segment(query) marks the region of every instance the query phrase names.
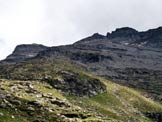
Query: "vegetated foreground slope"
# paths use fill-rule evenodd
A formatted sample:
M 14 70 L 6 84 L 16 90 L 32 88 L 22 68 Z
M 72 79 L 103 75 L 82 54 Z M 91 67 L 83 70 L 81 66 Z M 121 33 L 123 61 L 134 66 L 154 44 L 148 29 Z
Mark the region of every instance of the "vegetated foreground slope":
M 144 97 L 141 93 L 134 90 L 114 83 L 103 78 L 98 77 L 91 74 L 83 67 L 80 66 L 74 62 L 63 57 L 62 58 L 50 59 L 43 58 L 38 60 L 34 59 L 15 64 L 1 65 L 1 69 L 0 76 L 2 79 L 0 82 L 1 85 L 0 90 L 0 121 L 13 122 L 35 122 L 39 121 L 44 122 L 69 122 L 87 122 L 98 122 L 102 121 L 107 122 L 153 122 L 155 121 L 160 122 L 162 117 L 161 115 L 162 109 L 162 105 L 148 98 Z

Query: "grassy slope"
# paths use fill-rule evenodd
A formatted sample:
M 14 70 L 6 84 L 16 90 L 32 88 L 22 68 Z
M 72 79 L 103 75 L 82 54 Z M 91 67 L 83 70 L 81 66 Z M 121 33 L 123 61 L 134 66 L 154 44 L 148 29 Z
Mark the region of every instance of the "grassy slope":
M 85 98 L 71 97 L 68 98 L 71 100 L 78 105 L 78 104 L 83 107 L 87 108 L 88 107 L 94 111 L 98 111 L 102 113 L 105 119 L 113 118 L 115 120 L 124 121 L 122 122 L 130 121 L 135 122 L 133 121 L 145 122 L 149 122 L 150 120 L 144 116 L 143 117 L 143 113 L 148 112 L 153 113 L 157 113 L 162 111 L 162 105 L 148 98 L 145 98 L 141 93 L 129 88 L 122 86 L 116 84 L 111 82 L 104 79 L 101 80 L 107 85 L 107 89 L 108 93 L 98 95 L 89 99 Z
M 65 98 L 65 97 L 73 104 L 77 106 L 79 106 L 84 110 L 86 110 L 98 116 L 103 120 L 113 122 L 113 121 L 120 122 L 125 122 L 129 121 L 136 122 L 147 122 L 151 121 L 142 114 L 143 113 L 148 112 L 153 113 L 157 113 L 162 111 L 162 105 L 148 98 L 146 98 L 139 92 L 129 88 L 119 85 L 116 84 L 110 81 L 106 80 L 102 78 L 96 77 L 100 79 L 107 87 L 107 93 L 101 94 L 98 95 L 91 98 L 81 98 L 74 96 L 63 96 L 55 90 L 50 91 L 44 87 L 43 89 L 39 88 L 40 92 L 48 92 L 53 93 L 53 96 L 61 96 Z M 90 76 L 91 77 L 95 77 L 95 76 L 89 74 L 87 71 L 73 63 L 67 60 L 63 60 L 57 59 L 59 60 L 48 61 L 50 60 L 31 61 L 19 64 L 12 66 L 8 66 L 7 71 L 5 69 L 0 73 L 1 77 L 5 77 L 6 73 L 3 72 L 9 72 L 9 74 L 10 78 L 15 79 L 40 79 L 45 76 L 49 76 L 53 78 L 58 77 L 55 72 L 62 70 L 70 70 L 74 72 L 74 71 L 80 73 L 80 75 L 85 74 Z M 32 98 L 29 96 L 24 96 L 26 97 L 22 99 L 30 100 L 31 99 L 35 99 L 37 98 Z M 45 85 L 44 84 L 44 83 L 39 83 L 39 85 L 37 83 L 36 86 Z M 0 109 L 0 111 L 5 111 L 1 109 Z M 7 113 L 7 111 L 3 112 Z M 14 81 L 9 81 L 12 82 Z M 8 122 L 10 121 L 5 121 Z M 6 115 L 7 118 L 7 114 Z
M 65 96 L 64 96 L 56 90 L 52 88 L 49 84 L 43 82 L 35 81 L 28 81 L 10 80 L 5 80 L 5 81 L 1 83 L 1 88 L 5 89 L 3 90 L 0 89 L 0 93 L 1 93 L 13 96 L 8 98 L 9 99 L 4 98 L 11 103 L 13 103 L 10 101 L 16 101 L 14 100 L 21 102 L 20 106 L 16 104 L 12 104 L 12 108 L 11 106 L 7 106 L 4 108 L 0 107 L 0 113 L 3 113 L 3 116 L 0 116 L 0 122 L 49 122 L 65 122 L 71 120 L 78 122 L 82 121 L 87 122 L 93 122 L 94 119 L 94 122 L 99 120 L 99 118 L 94 114 L 84 110 L 78 106 L 77 105 L 73 105 L 67 100 Z M 67 104 L 68 102 L 68 107 L 64 106 L 58 106 L 57 104 L 53 104 L 49 101 L 48 97 L 39 97 L 36 95 L 41 95 L 45 94 L 46 95 L 50 93 L 51 95 L 49 96 L 53 98 L 51 99 L 60 99 L 58 100 Z M 14 89 L 14 92 L 12 89 L 14 85 L 15 84 L 24 84 L 28 83 L 29 82 L 33 85 L 33 89 L 37 92 L 37 94 L 25 92 L 30 89 L 23 85 L 22 88 L 18 88 Z M 30 111 L 32 114 L 27 113 L 29 112 L 27 108 L 30 106 L 25 103 L 27 103 L 31 101 L 41 101 L 41 105 L 44 107 L 32 106 L 33 111 Z M 90 116 L 85 119 L 79 118 L 76 119 L 60 116 L 66 114 L 74 114 L 78 115 L 80 114 L 84 116 Z M 0 103 L 2 103 L 3 99 L 2 102 L 0 99 Z M 48 109 L 43 109 L 46 108 Z

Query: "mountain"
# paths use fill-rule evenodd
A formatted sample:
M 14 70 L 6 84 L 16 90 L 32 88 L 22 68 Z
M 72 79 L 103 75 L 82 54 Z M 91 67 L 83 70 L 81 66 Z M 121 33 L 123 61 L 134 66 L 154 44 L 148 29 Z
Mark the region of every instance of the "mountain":
M 79 106 L 80 110 L 72 111 L 75 113 L 71 114 L 71 108 L 65 107 L 63 108 L 59 106 L 56 111 L 52 111 L 56 115 L 61 112 L 58 116 L 48 116 L 56 120 L 64 121 L 61 116 L 61 115 L 66 119 L 74 121 L 118 121 L 124 122 L 129 121 L 146 122 L 153 121 L 161 122 L 162 118 L 161 110 L 162 92 L 162 81 L 161 83 L 162 75 L 162 27 L 149 30 L 144 32 L 140 32 L 132 28 L 126 27 L 122 28 L 119 28 L 105 36 L 98 33 L 93 34 L 93 35 L 78 41 L 74 44 L 54 47 L 48 47 L 41 45 L 34 44 L 28 45 L 20 45 L 16 47 L 13 53 L 0 63 L 0 76 L 3 85 L 2 90 L 6 91 L 12 96 L 17 97 L 18 101 L 23 103 L 24 99 L 31 103 L 31 99 L 25 99 L 30 97 L 36 101 L 39 94 L 27 92 L 30 91 L 30 87 L 25 87 L 26 91 L 23 91 L 24 87 L 20 88 L 16 86 L 16 90 L 20 91 L 20 97 L 15 96 L 15 94 L 11 94 L 8 87 L 18 81 L 18 86 L 22 87 L 21 82 L 30 82 L 34 85 L 39 84 L 43 86 L 46 84 L 52 88 L 51 92 L 54 90 L 58 92 L 57 94 L 62 95 L 67 101 L 73 105 L 75 105 L 74 108 Z M 8 104 L 8 102 L 18 109 L 18 113 L 25 114 L 24 119 L 29 121 L 29 114 L 21 110 L 21 105 L 18 106 L 13 104 L 13 99 L 6 99 Z M 38 110 L 42 116 L 40 120 L 49 114 L 49 111 L 45 111 L 48 113 L 43 113 L 45 107 L 43 102 L 43 108 L 32 112 L 35 116 Z M 42 94 L 41 101 L 45 102 L 46 98 Z M 0 102 L 4 104 L 2 95 Z M 8 107 L 6 113 L 10 112 L 10 107 Z M 44 91 L 32 89 L 42 93 Z M 28 95 L 21 99 L 24 94 Z M 55 104 L 63 101 L 54 102 Z M 45 87 L 45 91 L 49 91 Z M 56 97 L 54 93 L 52 97 Z M 0 111 L 4 111 L 3 107 Z M 66 109 L 68 114 L 64 111 Z M 87 112 L 84 114 L 83 110 Z M 50 108 L 51 102 L 48 108 Z M 52 121 L 49 118 L 48 121 Z M 3 83 L 3 78 L 5 82 Z M 50 99 L 47 100 L 48 103 Z M 154 102 L 156 101 L 161 103 Z
M 10 63 L 22 61 L 25 59 L 35 57 L 39 52 L 44 50 L 48 48 L 47 47 L 42 45 L 36 44 L 26 44 L 28 45 L 22 44 L 24 45 L 18 45 L 15 49 L 12 54 L 7 57 L 4 61 L 4 63 Z
M 114 82 L 134 88 L 141 89 L 139 90 L 145 91 L 154 98 L 160 100 L 162 99 L 162 82 L 161 84 L 162 74 L 162 27 L 155 29 L 151 29 L 144 32 L 140 32 L 134 29 L 127 27 L 119 28 L 111 33 L 107 33 L 106 36 L 96 33 L 89 37 L 83 39 L 71 45 L 60 46 L 54 47 L 47 47 L 40 45 L 21 45 L 17 47 L 13 53 L 8 57 L 1 63 L 16 63 L 33 58 L 37 59 L 45 57 L 45 58 L 49 58 L 53 59 L 54 58 L 65 57 L 76 62 L 80 65 L 84 66 L 88 70 L 96 75 L 104 77 L 108 79 L 114 80 Z
M 127 45 L 127 44 L 130 45 L 138 47 L 139 47 L 143 46 L 141 47 L 157 48 L 161 48 L 162 46 L 162 41 L 161 43 L 162 37 L 162 27 L 157 28 L 155 29 L 151 29 L 147 31 L 143 32 L 138 32 L 137 30 L 127 27 L 124 28 L 121 28 L 117 29 L 111 33 L 109 33 L 107 34 L 107 38 L 112 40 L 113 41 Z

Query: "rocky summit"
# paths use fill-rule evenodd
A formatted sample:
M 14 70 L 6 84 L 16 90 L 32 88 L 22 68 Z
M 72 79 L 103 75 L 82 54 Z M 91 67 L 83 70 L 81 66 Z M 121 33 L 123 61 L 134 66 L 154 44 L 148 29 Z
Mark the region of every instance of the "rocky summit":
M 10 63 L 22 61 L 25 59 L 31 58 L 36 56 L 39 52 L 44 50 L 48 47 L 42 45 L 36 44 L 30 44 L 26 45 L 25 44 L 21 45 L 18 45 L 15 49 L 12 54 L 7 57 L 6 60 L 2 61 L 5 63 Z
M 112 32 L 108 32 L 107 35 L 96 33 L 91 36 L 82 39 L 71 45 L 48 47 L 36 44 L 26 45 L 20 45 L 16 47 L 13 53 L 4 60 L 0 62 L 0 94 L 0 121 L 15 122 L 36 122 L 43 121 L 56 122 L 54 121 L 63 122 L 109 122 L 161 122 L 162 118 L 162 104 L 161 106 L 162 97 L 162 27 L 141 32 L 129 27 L 122 27 L 124 28 L 119 28 Z

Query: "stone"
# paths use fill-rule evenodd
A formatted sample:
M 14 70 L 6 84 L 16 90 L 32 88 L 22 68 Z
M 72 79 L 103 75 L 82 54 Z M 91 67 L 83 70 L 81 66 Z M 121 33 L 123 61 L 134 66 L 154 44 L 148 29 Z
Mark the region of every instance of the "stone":
M 13 115 L 10 117 L 13 119 L 16 117 Z
M 31 83 L 28 87 L 32 89 L 34 89 L 34 87 Z
M 3 117 L 4 115 L 4 114 L 0 112 L 0 117 Z
M 68 107 L 69 105 L 63 101 L 60 101 L 55 99 L 51 99 L 50 101 L 51 103 L 56 105 L 60 107 L 64 107 L 64 106 Z
M 46 97 L 47 98 L 52 99 L 53 97 L 51 93 L 46 93 L 48 94 L 42 94 L 42 97 Z
M 3 99 L 5 99 L 6 98 L 6 94 L 0 94 L 0 98 Z
M 28 107 L 27 110 L 31 111 L 35 111 L 36 110 L 32 107 Z
M 21 101 L 17 100 L 12 100 L 11 103 L 15 105 L 21 105 Z
M 41 98 L 42 96 L 42 94 L 36 94 L 37 99 L 38 98 Z
M 7 105 L 6 104 L 2 102 L 1 104 L 0 102 L 0 108 L 6 108 Z
M 15 84 L 15 86 L 13 86 L 10 88 L 12 92 L 14 92 L 18 90 L 18 88 Z
M 39 107 L 43 106 L 41 105 L 41 101 L 36 101 L 38 100 L 34 101 L 29 101 L 28 104 L 33 105 Z
M 17 84 L 17 88 L 20 89 L 24 89 L 24 86 L 20 85 L 21 84 Z

